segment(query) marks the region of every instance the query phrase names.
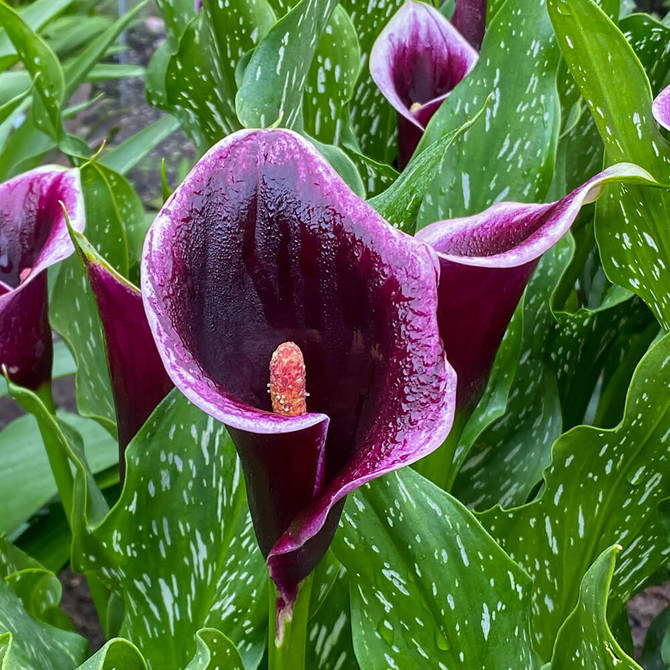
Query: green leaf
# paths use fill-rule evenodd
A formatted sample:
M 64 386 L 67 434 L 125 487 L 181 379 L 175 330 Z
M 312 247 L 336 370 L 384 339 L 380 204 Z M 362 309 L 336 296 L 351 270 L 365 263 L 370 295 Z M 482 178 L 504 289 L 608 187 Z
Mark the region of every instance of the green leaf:
M 51 49 L 4 1 L 0 0 L 0 22 L 14 45 L 26 69 L 30 74 L 43 108 L 34 107 L 33 111 L 37 128 L 45 132 L 56 141 L 60 140 L 64 132 L 61 124 L 60 111 L 64 99 L 65 83 L 59 61 Z
M 607 162 L 614 163 L 623 160 L 633 162 L 646 169 L 661 183 L 670 183 L 670 151 L 651 113 L 651 89 L 642 65 L 621 32 L 592 0 L 549 0 L 549 10 L 564 57 L 590 109 L 606 148 Z M 611 281 L 636 292 L 649 306 L 666 329 L 670 327 L 670 283 L 663 259 L 670 258 L 670 232 L 667 226 L 667 192 L 629 185 L 612 188 L 597 205 L 596 237 L 605 269 Z M 609 85 L 612 72 L 616 72 L 617 79 L 627 83 L 624 88 Z
M 534 634 L 538 651 L 547 661 L 559 628 L 576 605 L 581 581 L 588 568 L 605 548 L 617 543 L 625 548 L 615 571 L 609 613 L 613 617 L 624 608 L 627 600 L 670 555 L 667 537 L 656 510 L 659 501 L 670 495 L 670 471 L 667 466 L 670 450 L 670 395 L 667 390 L 670 379 L 670 335 L 651 348 L 636 370 L 629 391 L 624 418 L 616 428 L 608 430 L 579 426 L 561 436 L 553 446 L 551 466 L 545 471 L 543 492 L 535 502 L 507 511 L 495 507 L 478 518 L 501 546 L 535 579 L 532 597 Z
M 175 390 L 159 406 L 128 447 L 126 455 L 128 465 L 127 476 L 120 501 L 94 533 L 103 551 L 89 557 L 91 569 L 101 569 L 111 587 L 124 596 L 126 615 L 121 633 L 140 648 L 151 668 L 185 668 L 196 652 L 195 634 L 203 628 L 216 628 L 232 640 L 238 647 L 246 667 L 255 668 L 263 656 L 267 635 L 267 569 L 256 543 L 248 510 L 241 469 L 233 445 L 224 427 L 192 405 Z
M 204 628 L 196 633 L 197 643 L 197 651 L 190 663 L 186 666 L 186 670 L 244 670 L 244 666 L 238 650 L 232 642 L 218 630 L 211 628 Z
M 92 67 L 85 79 L 90 82 L 99 82 L 112 79 L 135 78 L 141 78 L 146 76 L 146 69 L 139 65 L 127 64 L 129 65 L 109 63 L 98 63 Z
M 17 13 L 21 19 L 36 33 L 40 31 L 42 27 L 66 9 L 75 0 L 36 0 Z M 0 70 L 4 70 L 18 60 L 12 41 L 5 30 L 0 32 Z
M 237 90 L 235 80 L 235 69 L 242 56 L 255 47 L 275 22 L 275 15 L 266 0 L 231 0 L 225 3 L 205 0 L 199 15 L 188 26 L 179 42 L 179 49 L 169 60 L 165 76 L 166 109 L 176 116 L 200 150 L 204 151 L 221 138 L 240 128 L 234 103 Z M 161 70 L 161 60 L 156 64 L 153 76 L 158 77 Z M 160 99 L 160 88 L 155 82 L 152 87 Z M 269 89 L 273 85 L 264 78 L 263 85 Z M 165 52 L 162 56 L 164 66 Z
M 192 0 L 156 0 L 156 4 L 165 22 L 168 34 L 170 38 L 175 44 L 183 32 L 190 20 L 195 16 L 194 3 Z
M 60 17 L 50 23 L 41 34 L 58 56 L 61 62 L 70 55 L 77 53 L 98 36 L 114 22 L 114 17 L 101 15 L 89 15 L 75 14 Z
M 98 161 L 121 175 L 125 175 L 153 150 L 160 143 L 179 128 L 179 121 L 170 115 L 166 115 L 133 135 L 107 153 Z
M 544 0 L 507 1 L 491 21 L 484 38 L 479 61 L 472 72 L 455 88 L 431 120 L 418 147 L 420 152 L 445 133 L 459 127 L 481 107 L 490 94 L 492 98 L 485 112 L 484 124 L 479 123 L 463 136 L 446 155 L 437 177 L 426 196 L 419 215 L 419 228 L 434 221 L 477 213 L 494 203 L 503 200 L 537 202 L 544 198 L 551 182 L 560 123 L 560 109 L 556 85 L 558 52 Z
M 141 2 L 114 22 L 101 36 L 89 43 L 84 51 L 66 65 L 64 69 L 65 86 L 64 93 L 64 100 L 69 100 L 94 66 L 101 60 L 110 46 L 115 42 L 118 37 L 131 23 L 142 9 L 146 6 L 146 2 Z
M 481 109 L 461 126 L 445 134 L 428 147 L 422 152 L 413 156 L 409 163 L 397 179 L 387 190 L 371 199 L 370 203 L 388 222 L 411 235 L 416 227 L 416 218 L 424 196 L 433 181 L 441 163 L 445 156 L 447 151 L 454 141 L 471 127 L 484 113 L 488 100 Z
M 57 146 L 56 142 L 46 134 L 37 129 L 30 114 L 11 135 L 4 145 L 0 154 L 0 180 L 4 181 L 23 172 L 38 166 L 46 154 Z M 11 121 L 12 117 L 6 121 Z
M 102 648 L 82 664 L 78 666 L 78 670 L 147 670 L 147 666 L 140 652 L 133 644 L 126 640 L 120 638 L 116 638 L 108 641 Z
M 15 639 L 15 652 L 26 664 L 11 665 L 6 657 L 0 668 L 59 668 L 72 667 L 73 660 L 82 659 L 87 647 L 86 641 L 73 633 L 72 624 L 58 607 L 62 593 L 62 587 L 56 576 L 6 540 L 0 538 L 0 635 L 10 633 Z M 2 645 L 0 641 L 0 661 L 3 661 Z M 20 659 L 14 658 L 15 663 Z
M 636 336 L 646 331 L 649 325 L 655 321 L 649 310 L 640 299 L 617 287 L 624 294 L 621 298 L 605 303 L 596 309 L 580 308 L 574 312 L 554 312 L 558 323 L 548 343 L 550 358 L 554 365 L 563 412 L 564 428 L 570 428 L 581 423 L 586 423 L 586 412 L 609 356 L 617 345 L 623 350 L 627 349 Z
M 239 120 L 247 128 L 266 127 L 280 120 L 283 127 L 293 128 L 299 119 L 303 94 L 314 55 L 325 27 L 339 0 L 302 0 L 274 25 L 255 50 L 245 71 L 242 83 L 235 98 L 235 106 Z
M 361 198 L 365 198 L 365 189 L 360 174 L 357 169 L 355 164 L 344 150 L 339 147 L 329 144 L 322 143 L 308 136 L 307 138 L 314 144 L 317 149 L 338 173 L 351 189 Z
M 397 153 L 396 144 L 396 112 L 386 100 L 371 77 L 369 70 L 369 56 L 371 48 L 379 34 L 391 18 L 400 8 L 405 0 L 389 0 L 383 3 L 377 3 L 373 11 L 369 11 L 368 4 L 357 0 L 341 0 L 341 5 L 349 14 L 357 32 L 361 55 L 361 74 L 351 102 L 351 119 L 361 149 L 361 153 L 382 164 L 390 164 Z M 375 190 L 368 187 L 369 192 Z
M 558 633 L 551 662 L 550 670 L 606 669 L 619 670 L 643 670 L 640 666 L 623 651 L 610 631 L 607 621 L 607 604 L 617 555 L 622 548 L 616 545 L 603 551 L 583 577 L 579 592 L 579 599 L 574 610 L 569 616 Z
M 45 405 L 41 398 L 31 391 L 9 383 L 11 396 L 37 420 L 44 445 L 73 536 L 72 563 L 74 571 L 80 571 L 84 556 L 94 549 L 90 534 L 90 528 L 104 517 L 108 510 L 108 506 L 93 477 L 88 464 L 82 439 L 78 432 L 68 424 L 58 419 Z
M 85 657 L 88 645 L 85 639 L 74 633 L 68 632 L 31 618 L 25 610 L 20 599 L 3 580 L 0 584 L 0 658 L 2 670 L 36 669 L 45 670 L 73 670 Z
M 355 658 L 352 640 L 350 607 L 349 606 L 349 581 L 347 571 L 337 563 L 336 576 L 316 613 L 312 614 L 308 626 L 308 635 L 306 667 L 322 670 L 332 670 L 353 669 L 358 667 Z M 313 589 L 318 588 L 317 577 L 320 564 L 315 575 Z M 314 589 L 312 593 L 314 600 Z
M 0 432 L 0 507 L 3 511 L 0 521 L 0 535 L 13 533 L 57 493 L 56 486 L 38 427 L 32 416 L 22 416 L 12 422 Z M 99 472 L 118 462 L 118 449 L 116 443 L 97 423 L 66 412 L 58 412 L 58 418 L 76 430 L 82 437 L 85 447 L 86 457 L 92 472 Z
M 491 669 L 496 668 L 522 668 L 530 670 L 539 666 L 531 643 L 529 599 L 530 581 L 527 575 L 500 549 L 463 505 L 409 469 L 382 478 L 351 494 L 332 548 L 349 573 L 353 639 L 358 661 L 363 668 L 419 668 L 426 667 Z
M 347 122 L 346 105 L 351 100 L 360 69 L 360 50 L 355 29 L 345 9 L 338 5 L 334 10 L 322 34 L 306 81 L 303 104 L 303 115 L 305 131 L 322 142 L 339 145 L 341 141 L 343 124 Z
M 670 68 L 670 27 L 664 25 L 652 16 L 642 13 L 635 13 L 620 21 L 619 27 L 630 44 L 641 63 L 649 80 L 654 95 L 659 93 L 665 82 L 666 77 Z

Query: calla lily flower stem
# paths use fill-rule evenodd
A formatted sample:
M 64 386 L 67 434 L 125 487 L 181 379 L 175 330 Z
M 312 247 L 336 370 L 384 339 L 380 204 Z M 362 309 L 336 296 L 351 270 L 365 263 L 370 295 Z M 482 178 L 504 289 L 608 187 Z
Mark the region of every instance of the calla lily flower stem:
M 300 585 L 295 603 L 292 612 L 291 617 L 282 619 L 281 615 L 277 616 L 277 598 L 280 597 L 275 584 L 269 580 L 269 658 L 268 670 L 304 670 L 306 666 L 306 646 L 310 603 L 313 575 L 309 575 Z
M 59 449 L 47 449 L 46 450 L 51 469 L 56 483 L 58 492 L 65 512 L 69 527 L 72 528 L 72 521 L 71 517 L 72 511 L 74 480 L 70 463 L 66 454 Z M 47 380 L 34 392 L 50 413 L 55 415 L 55 403 L 53 398 L 51 382 Z M 53 439 L 51 434 L 39 423 L 39 427 L 44 443 L 47 444 Z
M 449 434 L 441 446 L 413 466 L 416 471 L 445 491 L 449 492 L 453 485 L 458 471 L 455 461 L 456 452 L 464 429 L 471 414 L 470 411 L 461 410 L 456 412 L 453 425 Z

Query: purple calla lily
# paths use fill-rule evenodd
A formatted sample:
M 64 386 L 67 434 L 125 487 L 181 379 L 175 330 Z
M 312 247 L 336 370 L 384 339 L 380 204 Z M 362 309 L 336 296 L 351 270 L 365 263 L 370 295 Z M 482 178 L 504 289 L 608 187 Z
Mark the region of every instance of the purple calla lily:
M 407 0 L 381 32 L 373 46 L 370 55 L 370 73 L 382 93 L 398 113 L 399 166 L 403 168 L 408 163 L 418 144 L 429 121 L 450 92 L 474 67 L 478 59 L 478 52 L 441 13 L 429 5 L 415 0 Z M 468 14 L 464 13 L 462 23 Z
M 210 150 L 163 207 L 148 233 L 143 256 L 142 290 L 149 323 L 169 376 L 192 402 L 227 425 L 242 462 L 258 542 L 280 594 L 278 614 L 290 612 L 299 585 L 324 554 L 332 538 L 347 493 L 374 478 L 418 460 L 439 446 L 451 429 L 455 400 L 455 375 L 447 362 L 437 324 L 437 258 L 430 247 L 390 227 L 369 205 L 357 197 L 307 141 L 288 130 L 237 131 Z M 273 358 L 272 380 L 301 369 L 298 352 L 304 356 L 307 413 L 290 416 L 272 412 L 274 400 L 268 392 Z M 287 350 L 274 352 L 287 341 Z
M 458 376 L 457 408 L 465 411 L 477 403 L 485 388 L 494 358 L 509 322 L 540 256 L 564 236 L 574 221 L 582 206 L 596 200 L 607 182 L 639 179 L 644 182 L 654 182 L 650 174 L 635 165 L 620 163 L 605 170 L 560 200 L 549 204 L 499 203 L 474 216 L 437 222 L 418 231 L 417 237 L 432 246 L 438 253 L 441 265 L 438 317 L 447 355 Z
M 68 233 L 63 206 L 67 211 L 73 227 L 82 231 L 85 223 L 83 202 L 78 171 L 65 169 L 57 166 L 47 166 L 30 171 L 0 185 L 0 363 L 14 383 L 35 391 L 50 381 L 53 352 L 52 336 L 48 318 L 47 268 L 72 254 L 74 250 Z
M 457 0 L 456 5 L 451 20 L 452 24 L 460 34 L 464 36 L 475 49 L 479 50 L 483 40 L 486 24 L 487 4 L 487 0 Z
M 114 270 L 96 251 L 83 235 L 73 232 L 73 239 L 86 268 L 88 279 L 95 297 L 103 328 L 108 363 L 117 418 L 119 445 L 119 463 L 121 483 L 125 475 L 125 451 L 127 446 L 160 402 L 173 387 L 159 355 L 145 314 L 140 290 Z
M 652 112 L 654 117 L 658 123 L 668 130 L 670 130 L 670 85 L 660 92 L 658 96 L 654 100 L 652 104 Z

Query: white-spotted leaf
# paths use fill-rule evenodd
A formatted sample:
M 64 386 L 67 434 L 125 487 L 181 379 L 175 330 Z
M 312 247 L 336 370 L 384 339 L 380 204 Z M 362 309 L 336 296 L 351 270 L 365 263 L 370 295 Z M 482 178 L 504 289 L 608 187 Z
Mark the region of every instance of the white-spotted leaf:
M 375 481 L 351 495 L 332 547 L 349 574 L 353 639 L 358 663 L 365 668 L 476 668 L 480 670 L 519 668 L 530 670 L 539 666 L 531 643 L 529 595 L 531 586 L 529 578 L 486 533 L 469 511 L 459 502 L 411 470 L 406 469 Z

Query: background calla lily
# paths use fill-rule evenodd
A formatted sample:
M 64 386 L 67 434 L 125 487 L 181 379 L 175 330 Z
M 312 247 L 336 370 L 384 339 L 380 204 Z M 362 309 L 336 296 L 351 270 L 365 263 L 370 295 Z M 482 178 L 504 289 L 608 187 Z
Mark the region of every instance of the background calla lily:
M 487 0 L 457 0 L 453 14 L 451 18 L 451 23 L 468 41 L 475 49 L 479 50 L 481 46 L 486 26 Z
M 35 390 L 50 380 L 53 353 L 52 336 L 48 318 L 47 268 L 69 256 L 74 250 L 67 228 L 63 206 L 67 211 L 74 229 L 83 230 L 85 222 L 83 202 L 78 171 L 65 169 L 57 166 L 46 166 L 20 175 L 0 185 L 0 365 L 4 366 L 11 380 L 19 385 Z
M 668 130 L 670 130 L 670 85 L 660 92 L 658 96 L 654 100 L 652 104 L 652 112 L 654 117 L 658 123 Z
M 458 409 L 474 406 L 483 393 L 494 358 L 509 322 L 528 281 L 541 255 L 565 235 L 577 216 L 581 207 L 597 199 L 606 183 L 614 181 L 640 181 L 654 184 L 652 176 L 635 165 L 620 163 L 605 170 L 560 200 L 546 204 L 499 203 L 474 216 L 437 222 L 424 228 L 417 233 L 418 238 L 433 246 L 438 253 L 441 267 L 438 318 L 448 357 L 458 375 Z
M 369 205 L 358 198 L 308 142 L 288 130 L 236 132 L 210 150 L 166 203 L 148 233 L 143 256 L 143 295 L 149 322 L 167 370 L 176 386 L 194 403 L 229 427 L 245 471 L 250 507 L 259 544 L 281 596 L 280 609 L 292 607 L 299 582 L 307 576 L 326 551 L 335 530 L 345 494 L 369 480 L 413 462 L 437 448 L 450 431 L 455 397 L 455 377 L 446 359 L 437 324 L 437 261 L 430 247 L 390 227 Z M 285 341 L 295 342 L 305 355 L 308 414 L 289 417 L 272 413 L 268 389 L 270 360 L 274 350 Z
M 382 93 L 398 113 L 399 164 L 401 168 L 408 163 L 430 119 L 454 87 L 472 70 L 478 59 L 478 52 L 470 44 L 439 11 L 425 3 L 414 0 L 407 0 L 381 32 L 373 46 L 370 55 L 370 73 Z
M 125 475 L 125 449 L 152 412 L 173 387 L 159 355 L 145 315 L 140 290 L 114 270 L 96 251 L 83 235 L 73 231 L 72 236 L 86 269 L 88 278 L 97 304 L 103 328 L 108 363 L 117 418 L 119 445 L 119 469 L 122 483 Z

